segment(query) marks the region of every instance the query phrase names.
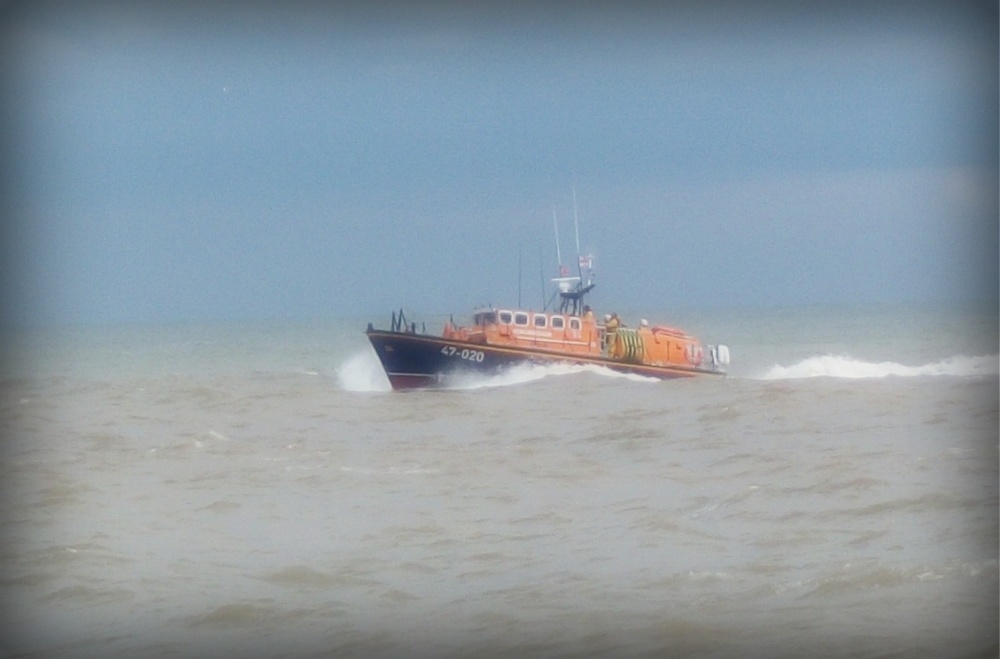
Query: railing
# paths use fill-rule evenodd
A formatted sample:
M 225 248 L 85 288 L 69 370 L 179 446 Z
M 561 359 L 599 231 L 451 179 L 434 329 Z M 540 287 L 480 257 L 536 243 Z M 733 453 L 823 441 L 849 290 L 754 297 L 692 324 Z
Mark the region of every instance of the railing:
M 395 332 L 412 333 L 416 334 L 416 322 L 411 323 L 407 321 L 403 309 L 399 308 L 398 314 L 394 311 L 392 312 L 391 327 L 391 331 Z M 426 325 L 421 322 L 421 332 L 426 335 Z

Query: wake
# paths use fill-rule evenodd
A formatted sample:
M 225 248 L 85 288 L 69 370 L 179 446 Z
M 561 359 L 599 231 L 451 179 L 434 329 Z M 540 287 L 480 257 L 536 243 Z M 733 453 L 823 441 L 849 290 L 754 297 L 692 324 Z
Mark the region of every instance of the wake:
M 552 377 L 557 377 L 585 373 L 615 379 L 623 379 L 640 382 L 657 382 L 657 379 L 634 374 L 620 373 L 599 365 L 586 365 L 562 363 L 544 364 L 523 363 L 513 366 L 496 375 L 471 374 L 459 374 L 447 381 L 447 388 L 453 389 L 466 390 L 520 385 Z
M 940 361 L 919 366 L 909 366 L 890 361 L 876 362 L 867 362 L 844 356 L 823 355 L 808 358 L 796 364 L 789 366 L 774 365 L 756 380 L 779 380 L 824 377 L 857 379 L 894 377 L 937 376 L 995 376 L 1000 374 L 1000 355 L 970 357 L 962 356 L 950 357 Z
M 920 366 L 909 366 L 892 361 L 868 362 L 844 356 L 822 355 L 808 358 L 790 366 L 774 365 L 761 375 L 747 378 L 753 380 L 789 380 L 820 377 L 852 379 L 929 376 L 1000 376 L 1000 355 L 970 357 L 956 356 Z M 470 390 L 521 385 L 549 378 L 585 373 L 594 376 L 643 382 L 658 382 L 657 379 L 639 375 L 618 373 L 602 366 L 559 363 L 542 365 L 526 363 L 517 365 L 495 375 L 469 373 L 456 375 L 447 380 L 444 388 L 454 390 Z M 370 351 L 362 351 L 348 359 L 336 370 L 336 378 L 341 389 L 354 392 L 384 392 L 392 390 L 375 354 Z
M 578 365 L 562 363 L 542 364 L 523 363 L 513 366 L 495 375 L 468 373 L 456 374 L 445 381 L 443 388 L 453 390 L 472 390 L 495 387 L 515 386 L 545 379 L 583 373 L 587 373 L 601 377 L 630 380 L 640 382 L 656 382 L 656 379 L 639 375 L 619 373 L 602 366 L 592 365 Z M 391 387 L 374 352 L 366 350 L 347 359 L 336 371 L 336 379 L 341 389 L 353 392 L 376 392 L 391 391 Z

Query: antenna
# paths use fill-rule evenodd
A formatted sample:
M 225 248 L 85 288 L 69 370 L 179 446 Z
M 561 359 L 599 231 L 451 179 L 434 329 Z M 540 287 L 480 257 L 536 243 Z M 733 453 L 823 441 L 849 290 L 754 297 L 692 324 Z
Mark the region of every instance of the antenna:
M 555 234 L 557 253 L 557 264 L 560 269 L 560 277 L 561 275 L 562 265 L 560 245 L 559 237 L 558 224 L 557 220 L 555 207 L 553 207 L 553 218 Z
M 574 220 L 577 256 L 579 257 L 581 253 L 580 248 L 579 232 L 579 228 L 577 210 L 577 205 L 575 185 L 572 189 L 573 198 L 573 202 Z
M 579 227 L 576 198 L 576 191 L 573 187 L 573 202 L 574 220 L 577 254 L 578 276 L 570 276 L 569 268 L 565 267 L 562 262 L 559 241 L 558 223 L 555 208 L 553 208 L 553 220 L 556 237 L 557 255 L 559 262 L 559 276 L 551 280 L 557 285 L 557 293 L 561 299 L 560 312 L 566 312 L 572 304 L 573 314 L 577 314 L 578 306 L 582 303 L 583 297 L 594 285 L 589 281 L 584 287 L 582 272 L 585 263 L 587 264 L 588 274 L 591 267 L 589 255 L 585 260 L 580 254 Z
M 518 241 L 518 308 L 522 307 L 521 306 L 522 277 L 522 241 Z
M 545 280 L 543 264 L 542 253 L 541 247 L 539 250 L 539 270 L 541 282 L 542 305 L 542 312 L 546 311 L 545 288 Z
M 575 231 L 577 258 L 579 281 L 577 285 L 578 289 L 583 288 L 583 263 L 582 254 L 580 249 L 579 228 L 576 192 L 575 185 L 572 189 L 573 199 L 574 223 Z
M 575 229 L 577 256 L 578 272 L 579 278 L 578 289 L 582 289 L 584 285 L 583 271 L 584 259 L 580 248 L 579 229 L 576 192 L 575 185 L 572 189 L 573 197 L 574 225 Z M 591 264 L 589 255 L 586 260 L 588 269 L 588 286 Z

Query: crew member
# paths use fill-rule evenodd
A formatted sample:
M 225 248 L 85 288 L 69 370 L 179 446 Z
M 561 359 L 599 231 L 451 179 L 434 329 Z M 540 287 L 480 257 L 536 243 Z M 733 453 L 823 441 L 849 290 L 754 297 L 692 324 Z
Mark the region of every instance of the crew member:
M 605 314 L 605 328 L 604 347 L 608 354 L 612 350 L 620 323 L 617 313 L 613 313 L 609 316 Z

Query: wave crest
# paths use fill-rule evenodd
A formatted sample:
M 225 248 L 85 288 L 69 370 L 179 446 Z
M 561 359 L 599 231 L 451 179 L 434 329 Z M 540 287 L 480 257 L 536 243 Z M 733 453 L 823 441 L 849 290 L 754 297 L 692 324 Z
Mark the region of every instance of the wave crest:
M 446 389 L 465 390 L 516 385 L 537 381 L 547 377 L 586 373 L 612 378 L 621 378 L 637 381 L 656 381 L 656 379 L 634 374 L 619 373 L 602 366 L 562 363 L 542 364 L 522 363 L 510 367 L 496 374 L 470 373 L 457 373 L 449 377 L 444 383 Z M 341 389 L 354 392 L 379 392 L 392 390 L 389 382 L 374 352 L 367 350 L 351 356 L 336 371 L 336 378 Z
M 522 363 L 512 366 L 499 373 L 490 375 L 473 373 L 455 375 L 447 380 L 448 388 L 459 389 L 476 389 L 490 387 L 499 387 L 523 384 L 554 376 L 561 376 L 585 373 L 612 378 L 622 378 L 634 381 L 647 381 L 656 382 L 656 379 L 635 374 L 619 373 L 603 366 L 590 364 L 573 364 L 560 362 L 549 364 Z
M 1000 355 L 970 357 L 964 356 L 953 356 L 940 361 L 919 366 L 909 366 L 890 361 L 876 362 L 867 362 L 844 356 L 824 355 L 807 358 L 791 366 L 774 365 L 757 380 L 777 380 L 825 377 L 861 379 L 866 378 L 930 376 L 994 376 L 1000 374 Z
M 351 357 L 337 369 L 336 374 L 339 385 L 343 390 L 355 392 L 379 392 L 392 390 L 390 384 L 375 353 L 370 350 L 366 350 Z

